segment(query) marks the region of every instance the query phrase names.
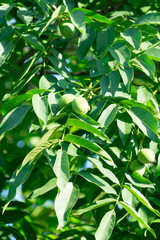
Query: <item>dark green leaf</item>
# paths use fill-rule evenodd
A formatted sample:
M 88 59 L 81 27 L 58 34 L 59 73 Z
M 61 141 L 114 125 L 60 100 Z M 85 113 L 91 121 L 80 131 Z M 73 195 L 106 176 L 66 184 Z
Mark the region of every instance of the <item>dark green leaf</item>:
M 137 50 L 139 49 L 142 37 L 142 35 L 140 31 L 138 29 L 134 28 L 132 28 L 125 30 L 122 34 L 121 32 L 121 36 L 128 42 Z
M 149 231 L 150 231 L 152 235 L 156 238 L 156 236 L 154 230 L 145 222 L 144 221 L 139 215 L 137 211 L 132 207 L 125 203 L 121 201 L 118 203 L 132 216 L 140 223 Z
M 134 72 L 133 67 L 131 67 L 125 68 L 124 66 L 120 65 L 119 67 L 119 71 L 122 78 L 124 84 L 128 91 L 129 89 L 130 84 L 133 79 L 134 75 Z
M 70 134 L 68 134 L 64 137 L 64 141 L 67 141 L 75 144 L 80 145 L 80 146 L 88 149 L 105 158 L 110 160 L 111 162 L 112 160 L 108 153 L 99 146 L 96 144 L 86 139 L 79 136 L 74 135 Z
M 96 40 L 96 47 L 98 55 L 98 56 L 102 56 L 107 50 L 107 47 L 111 45 L 113 43 L 115 35 L 115 31 L 113 27 L 110 27 L 105 30 L 101 32 L 98 32 Z
M 0 6 L 0 25 L 3 25 L 5 22 L 5 18 L 9 12 L 10 12 L 13 7 L 13 5 L 6 4 L 2 4 L 4 5 Z
M 81 129 L 83 129 L 96 135 L 108 141 L 109 140 L 107 136 L 102 132 L 90 124 L 80 120 L 75 119 L 71 119 L 71 117 L 67 122 L 67 126 L 75 126 Z
M 78 57 L 80 61 L 86 56 L 89 50 L 93 43 L 95 36 L 95 31 L 93 27 L 91 26 L 89 26 L 85 28 L 85 30 L 79 39 L 77 51 Z
M 58 229 L 62 228 L 67 223 L 70 213 L 78 198 L 78 189 L 77 185 L 73 184 L 72 182 L 68 182 L 66 186 L 63 191 L 60 192 L 57 196 L 55 200 L 55 209 L 58 220 Z
M 60 191 L 63 191 L 67 184 L 69 180 L 70 173 L 69 168 L 69 162 L 67 154 L 64 150 L 60 149 L 59 149 L 56 154 L 56 157 L 55 162 L 53 168 L 54 172 L 57 177 L 57 186 L 59 187 Z
M 21 124 L 29 110 L 31 109 L 31 106 L 27 105 L 23 105 L 23 106 L 18 107 L 14 109 L 7 114 L 2 121 L 0 125 L 0 135 L 4 134 L 5 132 L 14 128 L 18 125 Z
M 138 190 L 131 185 L 129 184 L 123 186 L 134 195 L 136 196 L 138 200 L 144 204 L 149 210 L 153 212 L 159 217 L 160 217 L 160 212 L 156 209 L 154 209 L 144 195 Z
M 2 40 L 0 43 L 0 66 L 3 64 L 11 52 L 13 48 L 13 42 L 11 41 L 9 42 L 5 40 Z
M 19 210 L 8 210 L 3 214 L 4 215 L 0 214 L 0 222 L 4 224 L 11 223 L 15 222 L 27 215 L 27 212 Z
M 142 132 L 152 140 L 156 142 L 158 141 L 158 122 L 156 118 L 155 118 L 151 112 L 142 107 L 131 107 L 128 111 L 128 112 L 132 118 L 134 122 L 142 131 Z
M 117 201 L 113 198 L 104 198 L 106 199 L 99 200 L 94 202 L 90 204 L 87 204 L 87 206 L 82 206 L 84 207 L 79 209 L 73 214 L 76 215 L 80 215 L 89 211 L 91 211 L 98 208 L 114 202 Z
M 142 16 L 134 23 L 136 24 L 140 24 L 138 25 L 143 24 L 148 24 L 146 23 L 153 24 L 160 24 L 160 13 L 149 13 L 147 14 Z
M 111 83 L 110 86 L 110 90 L 113 97 L 114 97 L 115 94 L 118 89 L 120 80 L 120 76 L 118 72 L 119 71 L 113 71 L 109 73 L 109 76 L 108 74 Z
M 117 195 L 117 194 L 114 188 L 110 186 L 107 182 L 100 177 L 89 172 L 80 172 L 79 175 L 86 179 L 88 181 L 99 186 L 101 188 L 107 193 L 109 194 L 113 194 Z
M 98 118 L 98 122 L 105 128 L 105 131 L 112 122 L 115 118 L 117 113 L 118 107 L 118 105 L 114 104 L 110 104 L 102 113 L 99 119 Z
M 142 176 L 138 173 L 134 171 L 132 175 L 127 172 L 128 173 L 125 173 L 126 178 L 134 185 L 138 187 L 145 188 L 153 188 L 154 190 L 154 187 L 152 183 L 152 182 L 149 181 L 149 180 Z
M 108 240 L 112 234 L 112 232 L 116 222 L 116 214 L 114 210 L 114 209 L 112 210 L 107 212 L 102 219 L 98 228 L 95 234 L 95 236 L 96 240 L 100 240 L 98 239 L 104 240 Z
M 17 12 L 18 17 L 26 24 L 27 24 L 27 25 L 31 23 L 33 19 L 33 15 L 32 11 L 25 7 L 19 7 L 18 11 Z
M 46 184 L 39 188 L 33 191 L 33 192 L 29 198 L 35 198 L 41 195 L 42 195 L 56 187 L 56 180 L 57 182 L 56 178 L 52 178 L 54 179 L 49 180 Z
M 120 63 L 122 65 L 127 68 L 129 67 L 129 62 L 131 54 L 127 46 L 122 43 L 118 42 L 120 43 L 116 43 L 109 47 L 108 48 L 109 51 L 116 61 Z
M 33 35 L 28 33 L 23 33 L 22 36 L 25 40 L 35 48 L 38 49 L 43 52 L 46 53 L 46 51 L 44 47 L 40 41 Z
M 35 240 L 37 239 L 36 233 L 34 229 L 30 223 L 24 219 L 23 220 L 22 227 L 26 237 L 26 240 L 32 240 L 30 239 Z
M 15 197 L 18 186 L 22 184 L 27 180 L 31 173 L 35 163 L 37 161 L 36 157 L 45 149 L 48 148 L 58 142 L 58 140 L 56 137 L 56 131 L 59 127 L 59 125 L 56 125 L 53 129 L 49 130 L 41 139 L 36 147 L 31 150 L 26 156 L 23 161 L 20 167 L 17 168 L 12 177 L 10 180 L 9 187 L 9 192 L 7 200 L 7 202 L 4 207 L 3 209 L 3 213 L 7 207 L 12 199 Z
M 135 59 L 134 60 L 133 64 L 137 67 L 142 71 L 153 80 L 154 80 L 155 76 L 155 66 L 153 61 L 151 60 L 147 54 L 143 54 L 141 55 Z

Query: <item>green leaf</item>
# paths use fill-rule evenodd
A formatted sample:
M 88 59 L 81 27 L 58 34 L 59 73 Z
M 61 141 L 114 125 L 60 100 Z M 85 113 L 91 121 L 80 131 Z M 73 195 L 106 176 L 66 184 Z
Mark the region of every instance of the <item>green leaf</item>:
M 46 184 L 39 188 L 33 191 L 33 192 L 30 196 L 29 198 L 36 198 L 41 195 L 42 195 L 51 190 L 57 186 L 56 183 L 57 179 L 56 178 L 52 178 L 54 179 L 49 180 Z
M 156 238 L 156 236 L 154 230 L 145 222 L 144 221 L 139 215 L 137 211 L 132 207 L 128 205 L 128 204 L 121 201 L 118 203 L 132 216 L 140 223 L 149 231 L 150 231 L 152 235 Z
M 67 222 L 71 211 L 73 207 L 78 199 L 78 186 L 71 182 L 68 182 L 64 190 L 59 193 L 56 197 L 55 202 L 55 210 L 58 220 L 58 225 L 57 229 L 64 227 Z
M 48 58 L 51 62 L 53 65 L 53 67 L 49 67 L 52 69 L 62 76 L 66 79 L 67 79 L 65 88 L 70 85 L 73 85 L 74 83 L 74 86 L 78 85 L 82 86 L 83 85 L 72 77 L 72 76 L 66 68 L 67 67 L 64 63 L 64 60 L 61 53 L 59 53 L 58 56 L 52 57 L 54 56 L 48 56 Z
M 108 91 L 109 84 L 109 80 L 108 76 L 104 75 L 100 78 L 100 84 L 102 92 L 102 96 L 106 96 L 105 95 Z
M 113 172 L 114 171 L 112 171 L 108 169 L 103 166 L 103 162 L 101 159 L 101 161 L 95 158 L 89 157 L 86 158 L 93 163 L 99 170 L 100 172 L 104 174 L 105 177 L 109 178 L 112 182 L 117 184 L 120 185 L 118 178 L 117 178 Z
M 121 36 L 128 42 L 137 50 L 139 50 L 142 37 L 142 35 L 140 31 L 138 29 L 134 28 L 132 28 L 125 30 L 122 34 L 121 32 Z
M 122 142 L 124 146 L 126 142 L 129 134 L 130 134 L 132 127 L 132 120 L 130 116 L 129 116 L 127 112 L 126 112 L 119 114 L 117 120 L 117 124 L 120 137 L 122 141 Z
M 3 214 L 4 215 L 0 214 L 0 222 L 4 224 L 11 223 L 13 223 L 17 221 L 22 218 L 28 214 L 26 211 L 18 210 L 8 210 Z
M 127 172 L 128 173 L 125 173 L 126 178 L 134 185 L 138 187 L 145 188 L 153 188 L 154 190 L 154 187 L 152 183 L 153 182 L 151 182 L 147 179 L 142 176 L 138 173 L 134 171 L 132 175 Z
M 64 141 L 67 141 L 75 144 L 80 145 L 80 146 L 88 149 L 105 158 L 111 161 L 112 163 L 112 160 L 108 153 L 99 146 L 96 144 L 82 137 L 70 134 L 68 134 L 64 137 Z
M 59 17 L 59 16 L 65 12 L 66 8 L 66 6 L 65 5 L 61 5 L 57 8 L 56 9 L 53 13 L 49 19 L 49 20 L 43 28 L 40 33 L 39 35 L 40 37 L 43 33 L 54 20 L 55 19 Z
M 123 188 L 121 193 L 123 201 L 125 202 L 131 206 L 135 208 L 137 207 L 138 203 L 138 201 L 136 197 L 130 192 L 125 188 Z
M 57 186 L 59 187 L 60 191 L 63 191 L 66 186 L 66 185 L 69 180 L 70 173 L 69 168 L 69 162 L 67 154 L 64 150 L 60 149 L 59 149 L 56 154 L 56 157 L 55 162 L 53 168 L 54 172 L 57 177 Z
M 53 76 L 48 75 L 44 75 L 40 78 L 39 85 L 40 90 L 41 89 L 45 89 L 49 90 L 50 89 L 54 89 L 54 86 L 57 81 L 57 78 Z
M 47 90 L 45 89 L 33 89 L 31 90 L 30 90 L 24 94 L 18 95 L 14 97 L 10 96 L 13 98 L 8 99 L 3 105 L 1 109 L 1 113 L 4 115 L 13 109 L 21 105 L 23 102 L 31 100 L 31 99 L 34 94 L 43 93 Z
M 63 0 L 64 3 L 68 8 L 70 10 L 74 8 L 74 0 Z
M 120 76 L 118 72 L 119 71 L 113 71 L 108 74 L 108 75 L 111 82 L 110 86 L 110 90 L 113 97 L 114 97 L 115 94 L 118 89 L 118 88 L 120 81 Z
M 84 34 L 85 30 L 85 24 L 86 24 L 85 20 L 85 16 L 83 12 L 78 10 L 74 10 L 76 11 L 70 13 L 70 17 L 72 22 L 77 28 L 80 32 Z
M 27 221 L 26 220 L 24 217 L 22 224 L 22 228 L 25 234 L 26 240 L 31 240 L 29 239 L 36 240 L 37 238 L 36 233 L 34 229 L 31 224 Z
M 93 202 L 89 204 L 86 205 L 88 206 L 82 206 L 84 207 L 79 209 L 72 215 L 80 215 L 89 211 L 91 211 L 98 208 L 114 202 L 115 202 L 117 201 L 113 198 L 107 198 Z
M 139 106 L 135 107 L 131 107 L 128 111 L 128 112 L 132 118 L 134 122 L 142 131 L 142 132 L 152 140 L 156 142 L 158 142 L 158 122 L 156 118 L 155 118 L 151 112 L 146 109 L 142 107 L 138 107 Z
M 32 97 L 32 95 L 28 94 L 21 94 L 23 95 L 16 96 L 6 101 L 3 105 L 1 109 L 1 112 L 3 115 L 15 108 L 22 104 L 24 102 L 31 99 Z
M 141 55 L 135 59 L 134 58 L 133 64 L 142 71 L 153 80 L 154 80 L 155 76 L 155 65 L 154 63 L 147 54 L 143 54 Z
M 118 42 L 119 43 L 116 43 L 109 47 L 108 48 L 109 51 L 116 61 L 120 63 L 122 65 L 127 68 L 129 67 L 129 62 L 131 55 L 130 51 L 127 46 L 122 43 Z
M 7 114 L 2 121 L 0 125 L 0 135 L 4 134 L 5 132 L 14 128 L 20 124 L 21 124 L 29 110 L 31 109 L 31 106 L 27 105 L 23 105 L 23 106 L 18 107 L 14 109 Z
M 102 99 L 100 100 L 95 104 L 91 110 L 90 115 L 91 118 L 93 119 L 97 119 L 103 110 L 106 104 L 106 99 Z
M 0 6 L 0 25 L 1 25 L 5 24 L 5 19 L 6 15 L 10 12 L 13 7 L 13 5 L 6 4 L 2 4 L 4 5 Z
M 34 96 L 33 94 L 32 100 L 33 108 L 38 118 L 42 120 L 43 122 L 43 130 L 44 130 L 47 124 L 48 116 L 48 106 L 47 99 L 44 97 L 40 97 L 39 94 L 35 94 Z
M 11 41 L 9 42 L 5 40 L 2 40 L 0 43 L 0 66 L 4 63 L 8 56 L 11 52 L 13 48 L 13 42 Z
M 9 183 L 9 192 L 7 200 L 7 202 L 4 207 L 3 209 L 3 213 L 9 204 L 11 200 L 15 197 L 18 186 L 22 184 L 27 180 L 31 173 L 38 156 L 43 150 L 50 147 L 55 144 L 59 141 L 56 137 L 56 131 L 59 127 L 60 129 L 60 125 L 56 125 L 55 127 L 50 130 L 42 137 L 37 146 L 30 151 L 26 156 L 23 161 L 20 167 L 17 168 L 17 169 L 12 176 Z
M 160 47 L 154 47 L 156 48 L 151 48 L 147 49 L 144 53 L 146 54 L 152 59 L 156 61 L 160 62 Z
M 46 51 L 44 47 L 41 43 L 36 37 L 36 36 L 33 35 L 28 33 L 23 33 L 22 36 L 25 40 L 26 41 L 30 44 L 31 44 L 31 46 L 45 53 L 46 53 Z
M 111 20 L 104 16 L 90 10 L 82 8 L 75 8 L 75 10 L 83 11 L 85 15 L 86 16 L 99 22 L 105 23 L 109 25 L 114 24 L 114 21 Z
M 77 127 L 81 129 L 83 129 L 96 135 L 108 141 L 110 141 L 106 135 L 102 132 L 90 124 L 85 122 L 84 121 L 71 118 L 69 120 L 68 118 L 67 125 L 68 126 L 73 126 Z
M 23 235 L 17 230 L 13 227 L 9 226 L 0 226 L 0 230 L 2 231 L 4 236 L 9 236 L 11 234 L 18 240 L 25 240 Z
M 32 22 L 33 18 L 33 14 L 32 11 L 25 7 L 19 7 L 17 12 L 17 16 L 27 25 L 28 25 Z
M 136 196 L 139 201 L 145 205 L 148 209 L 154 213 L 159 217 L 160 217 L 160 212 L 152 207 L 151 205 L 144 195 L 130 184 L 128 184 L 126 185 L 125 183 L 124 187 L 129 191 L 135 196 Z
M 22 75 L 20 72 L 20 76 L 17 80 L 17 83 L 14 88 L 14 92 L 13 92 L 14 94 L 18 92 L 32 79 L 41 67 L 41 65 L 36 67 L 32 70 L 29 73 L 29 71 L 35 62 L 41 57 L 41 53 L 37 52 L 36 52 L 34 56 L 31 59 L 22 73 Z
M 148 101 L 153 97 L 153 93 L 150 89 L 149 87 L 142 86 L 138 88 L 137 91 L 137 101 L 141 103 L 145 103 L 144 104 Z
M 113 230 L 116 222 L 116 214 L 114 210 L 114 209 L 112 210 L 107 212 L 102 219 L 98 228 L 95 234 L 95 236 L 96 240 L 107 240 L 111 237 L 112 233 Z
M 124 84 L 128 91 L 129 89 L 130 84 L 133 79 L 134 75 L 134 71 L 132 66 L 127 68 L 123 67 L 125 66 L 120 65 L 119 67 L 119 71 L 122 78 Z
M 96 47 L 98 56 L 100 57 L 108 50 L 107 47 L 109 46 L 113 43 L 115 35 L 115 31 L 113 27 L 110 27 L 101 32 L 98 32 L 96 40 Z
M 97 185 L 105 191 L 106 193 L 111 194 L 117 195 L 117 194 L 114 188 L 113 188 L 104 180 L 100 177 L 89 172 L 79 172 L 79 175 L 86 179 L 88 181 L 92 183 Z
M 103 74 L 107 74 L 108 73 L 106 68 L 102 60 L 103 59 L 97 59 L 96 63 L 96 67 L 92 67 L 90 70 L 90 77 L 97 77 L 102 75 Z
M 102 126 L 102 128 L 103 126 L 105 130 L 103 131 L 105 131 L 115 118 L 117 113 L 118 107 L 118 105 L 116 104 L 110 104 L 102 113 L 98 120 L 98 121 Z
M 86 27 L 83 33 L 80 37 L 78 43 L 77 51 L 78 57 L 80 61 L 86 56 L 89 50 L 93 43 L 95 36 L 95 31 L 93 27 L 91 26 L 87 26 L 89 27 Z
M 149 13 L 147 14 L 142 16 L 137 20 L 136 21 L 134 24 L 140 25 L 143 24 L 148 24 L 146 23 L 153 24 L 160 24 L 160 13 Z
M 138 213 L 143 220 L 149 225 L 153 223 L 156 217 L 156 215 L 143 205 L 138 209 Z M 144 226 L 139 223 L 140 228 L 143 229 L 144 229 Z

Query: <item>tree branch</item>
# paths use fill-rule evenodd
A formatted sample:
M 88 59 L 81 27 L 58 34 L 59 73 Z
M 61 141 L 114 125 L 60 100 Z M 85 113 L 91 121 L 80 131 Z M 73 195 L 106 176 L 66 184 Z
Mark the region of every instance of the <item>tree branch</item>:
M 126 2 L 129 0 L 122 0 L 122 1 L 118 3 L 113 7 L 113 11 L 115 11 Z
M 105 7 L 103 8 L 102 13 L 107 13 L 108 12 L 108 8 L 111 4 L 113 0 L 108 0 L 108 1 Z

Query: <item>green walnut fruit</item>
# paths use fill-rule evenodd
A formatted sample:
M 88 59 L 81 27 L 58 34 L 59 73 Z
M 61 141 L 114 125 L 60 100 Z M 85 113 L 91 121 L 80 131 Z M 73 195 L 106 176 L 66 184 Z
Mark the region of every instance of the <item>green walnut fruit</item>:
M 141 163 L 145 164 L 154 162 L 155 158 L 155 153 L 150 149 L 145 148 L 141 150 L 140 150 L 138 154 L 138 159 Z
M 75 26 L 70 22 L 72 21 L 66 20 L 62 22 L 60 26 L 60 31 L 63 37 L 64 36 L 66 38 L 70 38 L 74 36 L 72 35 L 74 35 L 76 30 Z
M 142 169 L 144 166 L 145 165 L 137 160 L 135 160 L 131 162 L 130 167 L 131 170 L 136 171 Z
M 63 94 L 65 95 L 61 96 L 58 102 L 59 107 L 62 108 L 66 106 L 68 104 L 72 102 L 75 98 L 76 97 L 72 94 Z
M 80 96 L 80 97 L 75 98 L 72 102 L 72 108 L 75 113 L 82 114 L 86 114 L 90 108 L 88 103 L 86 99 Z

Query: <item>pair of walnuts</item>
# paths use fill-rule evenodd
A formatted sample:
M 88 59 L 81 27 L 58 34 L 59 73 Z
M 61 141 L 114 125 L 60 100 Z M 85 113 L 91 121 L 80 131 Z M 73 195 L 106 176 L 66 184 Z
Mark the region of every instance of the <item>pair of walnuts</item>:
M 143 149 L 139 151 L 138 155 L 138 159 L 131 162 L 130 167 L 130 169 L 137 172 L 141 175 L 143 175 L 145 171 L 145 164 L 152 163 L 154 162 L 155 158 L 155 154 L 152 150 L 147 148 L 143 148 Z
M 65 95 L 61 96 L 58 102 L 59 107 L 62 108 L 66 106 L 67 104 L 72 103 L 72 108 L 75 113 L 81 114 L 85 114 L 89 111 L 90 107 L 86 99 L 81 96 L 77 97 L 76 97 L 72 94 L 63 94 Z

